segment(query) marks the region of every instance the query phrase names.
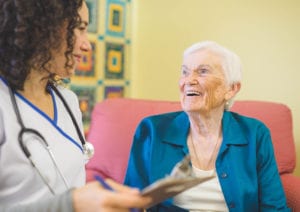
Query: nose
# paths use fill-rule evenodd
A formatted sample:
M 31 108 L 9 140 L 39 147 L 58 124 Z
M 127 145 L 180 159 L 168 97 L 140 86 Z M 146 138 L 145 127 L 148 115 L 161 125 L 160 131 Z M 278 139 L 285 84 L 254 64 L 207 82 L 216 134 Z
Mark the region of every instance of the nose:
M 186 77 L 185 84 L 192 85 L 194 85 L 198 83 L 197 78 L 196 80 L 196 75 L 193 73 L 190 74 Z
M 189 76 L 181 77 L 179 81 L 179 86 L 183 86 L 188 85 L 188 86 L 197 85 L 199 83 L 197 79 L 191 75 L 187 75 Z
M 90 41 L 87 39 L 83 40 L 83 41 L 81 45 L 81 50 L 87 52 L 87 51 L 91 51 L 92 47 Z

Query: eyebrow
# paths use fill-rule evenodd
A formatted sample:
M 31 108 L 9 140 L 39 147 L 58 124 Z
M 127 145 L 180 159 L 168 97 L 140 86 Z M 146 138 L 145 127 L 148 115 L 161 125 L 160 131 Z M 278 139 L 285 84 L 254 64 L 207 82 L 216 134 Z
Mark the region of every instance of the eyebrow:
M 202 68 L 208 68 L 206 67 L 211 68 L 212 68 L 210 65 L 202 64 L 200 65 L 194 69 L 191 69 L 186 66 L 187 65 L 182 65 L 182 68 L 190 70 L 198 70 Z

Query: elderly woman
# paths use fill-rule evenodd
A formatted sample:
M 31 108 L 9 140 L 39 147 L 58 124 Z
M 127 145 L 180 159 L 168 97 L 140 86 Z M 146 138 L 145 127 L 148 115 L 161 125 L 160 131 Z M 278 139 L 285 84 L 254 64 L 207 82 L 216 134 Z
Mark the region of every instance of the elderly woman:
M 174 165 L 190 153 L 193 172 L 196 176 L 204 178 L 213 175 L 214 177 L 163 202 L 148 209 L 150 211 L 247 211 L 251 212 L 258 211 L 289 211 L 280 179 L 274 155 L 270 133 L 267 127 L 260 121 L 228 111 L 241 86 L 241 64 L 238 56 L 215 42 L 205 41 L 193 45 L 184 52 L 179 85 L 183 112 L 176 112 L 147 117 L 139 125 L 135 134 L 125 181 L 127 185 L 143 188 L 170 173 Z

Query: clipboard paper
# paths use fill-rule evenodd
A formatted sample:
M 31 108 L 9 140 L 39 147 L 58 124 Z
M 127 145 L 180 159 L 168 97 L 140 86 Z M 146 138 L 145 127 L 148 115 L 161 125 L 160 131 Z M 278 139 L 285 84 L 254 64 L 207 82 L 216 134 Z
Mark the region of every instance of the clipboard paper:
M 144 188 L 141 192 L 141 196 L 149 196 L 152 198 L 152 202 L 147 206 L 150 207 L 159 203 L 182 192 L 199 184 L 213 178 L 214 174 L 210 176 L 200 178 L 193 175 L 189 156 L 186 156 L 183 160 L 176 164 L 172 171 L 170 175 L 158 180 L 150 185 Z

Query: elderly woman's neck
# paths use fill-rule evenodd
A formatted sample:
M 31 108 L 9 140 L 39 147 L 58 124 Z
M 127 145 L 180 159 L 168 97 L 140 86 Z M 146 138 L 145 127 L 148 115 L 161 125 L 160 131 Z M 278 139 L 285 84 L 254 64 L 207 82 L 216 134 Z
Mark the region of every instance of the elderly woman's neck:
M 190 129 L 191 133 L 199 136 L 200 135 L 206 137 L 214 136 L 218 136 L 221 134 L 222 128 L 222 122 L 223 112 L 221 113 L 215 113 L 202 115 L 198 113 L 199 114 L 189 114 L 190 125 Z

